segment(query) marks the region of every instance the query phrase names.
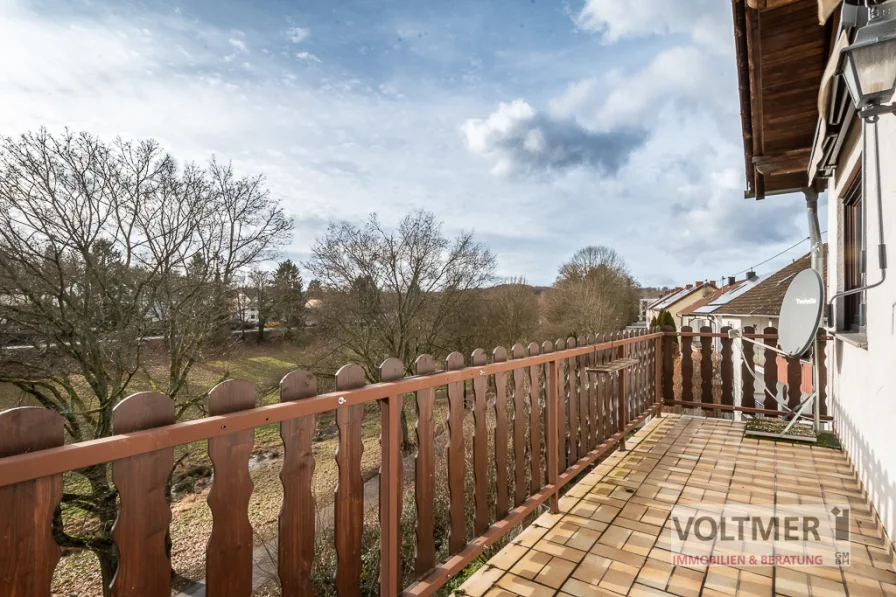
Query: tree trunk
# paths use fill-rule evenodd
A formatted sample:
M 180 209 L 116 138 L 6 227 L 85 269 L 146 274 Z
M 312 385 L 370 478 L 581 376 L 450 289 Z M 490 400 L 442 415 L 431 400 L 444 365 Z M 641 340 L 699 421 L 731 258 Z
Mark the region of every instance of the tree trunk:
M 257 341 L 259 344 L 264 342 L 264 338 L 265 320 L 259 317 L 258 323 L 257 334 Z
M 401 410 L 401 418 L 402 440 L 402 452 L 406 454 L 411 452 L 412 445 L 410 439 L 409 431 L 409 427 L 406 414 L 403 407 Z
M 117 549 L 113 548 L 109 550 L 93 550 L 100 563 L 103 593 L 104 597 L 111 597 L 111 585 L 118 567 L 119 557 L 118 559 Z

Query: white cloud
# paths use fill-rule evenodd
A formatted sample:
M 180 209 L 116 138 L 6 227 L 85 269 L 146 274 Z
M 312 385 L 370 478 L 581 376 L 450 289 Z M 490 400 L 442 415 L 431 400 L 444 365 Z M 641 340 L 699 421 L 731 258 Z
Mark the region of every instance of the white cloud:
M 293 43 L 297 44 L 302 42 L 309 37 L 311 33 L 310 29 L 305 28 L 297 26 L 295 26 L 286 30 L 286 35 L 289 40 Z
M 624 163 L 632 149 L 643 140 L 643 135 L 632 131 L 596 132 L 585 128 L 572 119 L 559 119 L 538 112 L 524 100 L 517 99 L 509 103 L 501 103 L 497 110 L 484 119 L 469 119 L 460 127 L 469 151 L 493 160 L 492 174 L 504 176 L 520 173 L 545 174 L 581 167 L 593 168 L 598 171 L 613 173 Z
M 732 25 L 731 4 L 726 0 L 642 0 L 635 4 L 613 0 L 586 0 L 585 4 L 574 20 L 579 28 L 600 34 L 605 43 L 614 43 L 625 38 L 670 34 L 688 34 L 696 43 L 722 50 L 730 46 Z
M 239 52 L 244 53 L 248 53 L 249 51 L 247 44 L 243 40 L 236 37 L 233 37 L 228 40 L 229 44 Z
M 306 51 L 296 53 L 295 58 L 301 62 L 310 63 L 322 63 L 320 58 L 314 54 Z

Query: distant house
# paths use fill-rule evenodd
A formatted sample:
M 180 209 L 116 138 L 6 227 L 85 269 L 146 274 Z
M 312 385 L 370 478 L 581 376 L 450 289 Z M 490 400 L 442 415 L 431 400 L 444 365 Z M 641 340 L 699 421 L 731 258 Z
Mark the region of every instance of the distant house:
M 737 328 L 752 326 L 758 333 L 767 327 L 777 327 L 781 305 L 791 280 L 800 272 L 811 267 L 810 255 L 806 254 L 785 267 L 745 287 L 734 296 L 717 307 L 710 313 L 719 328 L 726 326 Z
M 713 294 L 717 289 L 714 283 L 697 281 L 694 285 L 689 284 L 683 288 L 678 288 L 671 291 L 647 307 L 646 312 L 646 322 L 650 321 L 664 310 L 670 313 L 675 321 L 676 328 L 681 328 L 682 320 L 680 315 L 683 310 L 695 303 Z
M 737 281 L 732 277 L 728 279 L 728 283 L 709 295 L 704 297 L 682 310 L 680 314 L 683 326 L 689 326 L 696 331 L 705 326 L 713 328 L 713 331 L 718 331 L 719 326 L 712 316 L 713 312 L 720 308 L 738 294 L 738 289 L 742 292 L 745 288 L 750 286 L 752 281 L 756 279 L 755 273 L 750 272 L 751 276 L 743 280 Z

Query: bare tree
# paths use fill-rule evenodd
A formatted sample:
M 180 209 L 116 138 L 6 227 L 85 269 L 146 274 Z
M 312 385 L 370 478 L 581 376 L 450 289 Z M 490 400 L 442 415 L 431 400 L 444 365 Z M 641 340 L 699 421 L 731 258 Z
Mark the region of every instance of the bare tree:
M 270 320 L 273 310 L 273 304 L 272 277 L 269 272 L 255 268 L 249 275 L 252 298 L 257 314 L 257 333 L 256 338 L 258 343 L 264 342 L 264 333 L 266 325 Z
M 327 337 L 335 341 L 346 356 L 362 365 L 369 381 L 377 381 L 379 364 L 387 357 L 398 357 L 410 373 L 415 359 L 421 353 L 443 354 L 450 351 L 446 331 L 453 318 L 459 317 L 480 288 L 492 279 L 495 263 L 493 255 L 469 233 L 463 232 L 451 240 L 443 233 L 441 224 L 431 212 L 418 211 L 404 217 L 394 230 L 385 229 L 374 213 L 362 228 L 346 223 L 331 223 L 324 237 L 314 244 L 308 268 L 326 290 L 320 310 L 320 323 Z M 405 446 L 409 444 L 407 424 L 403 428 Z
M 637 284 L 632 277 L 624 260 L 615 250 L 604 246 L 590 246 L 577 251 L 569 261 L 561 266 L 553 288 L 548 296 L 547 305 L 548 318 L 553 328 L 552 333 L 562 335 L 616 330 L 632 321 L 637 313 Z
M 237 273 L 270 256 L 288 237 L 292 225 L 265 189 L 261 178 L 238 178 L 229 167 L 213 162 L 205 169 L 189 164 L 181 168 L 153 141 L 130 142 L 117 139 L 109 145 L 85 133 L 54 136 L 43 130 L 0 142 L 0 276 L 8 298 L 0 303 L 2 331 L 28 340 L 32 350 L 0 350 L 0 382 L 10 383 L 36 402 L 63 415 L 69 441 L 80 441 L 112 434 L 112 408 L 137 387 L 153 387 L 172 397 L 179 417 L 203 402 L 208 390 L 190 393 L 187 383 L 191 370 L 205 350 L 215 346 L 226 333 L 229 314 L 229 290 Z M 106 595 L 119 561 L 110 533 L 117 513 L 117 491 L 110 481 L 107 464 L 80 471 L 89 489 L 65 492 L 54 520 L 54 534 L 61 547 L 90 549 L 99 558 Z M 63 523 L 63 511 L 75 509 L 86 523 L 76 530 Z M 146 337 L 158 335 L 163 350 L 150 350 Z

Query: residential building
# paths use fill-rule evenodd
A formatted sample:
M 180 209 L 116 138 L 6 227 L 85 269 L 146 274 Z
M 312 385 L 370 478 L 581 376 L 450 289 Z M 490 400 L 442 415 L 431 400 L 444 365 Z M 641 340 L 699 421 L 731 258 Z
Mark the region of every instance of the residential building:
M 737 282 L 732 276 L 726 284 L 711 294 L 699 300 L 681 311 L 682 324 L 698 331 L 704 326 L 713 328 L 713 331 L 718 331 L 718 326 L 713 318 L 712 313 L 728 300 L 739 289 L 748 284 L 748 278 Z M 754 278 L 755 274 L 750 272 Z
M 892 46 L 882 46 L 884 38 L 867 33 L 896 16 L 896 2 L 839 2 L 835 0 L 768 2 L 733 0 L 748 197 L 759 199 L 778 194 L 804 193 L 814 250 L 820 248 L 817 217 L 817 193 L 828 191 L 827 301 L 834 299 L 834 310 L 826 324 L 834 340 L 828 343 L 827 366 L 833 424 L 891 540 L 896 536 L 896 454 L 892 426 L 896 418 L 896 376 L 891 375 L 896 354 L 896 279 L 885 276 L 886 261 L 877 248 L 896 237 L 896 117 L 887 107 L 876 107 L 873 101 L 892 102 Z M 860 74 L 845 61 L 852 55 L 844 51 L 862 35 L 878 49 L 862 55 L 877 60 L 860 72 L 881 74 L 882 100 L 870 99 L 848 83 Z M 856 290 L 854 295 L 836 297 L 839 292 Z M 799 46 L 774 40 L 799 40 Z M 779 200 L 802 201 L 797 195 Z
M 665 310 L 670 313 L 675 321 L 676 329 L 682 326 L 681 312 L 691 305 L 713 294 L 717 289 L 714 283 L 697 281 L 693 284 L 689 284 L 683 288 L 677 288 L 662 297 L 647 308 L 646 321 L 648 322 Z

